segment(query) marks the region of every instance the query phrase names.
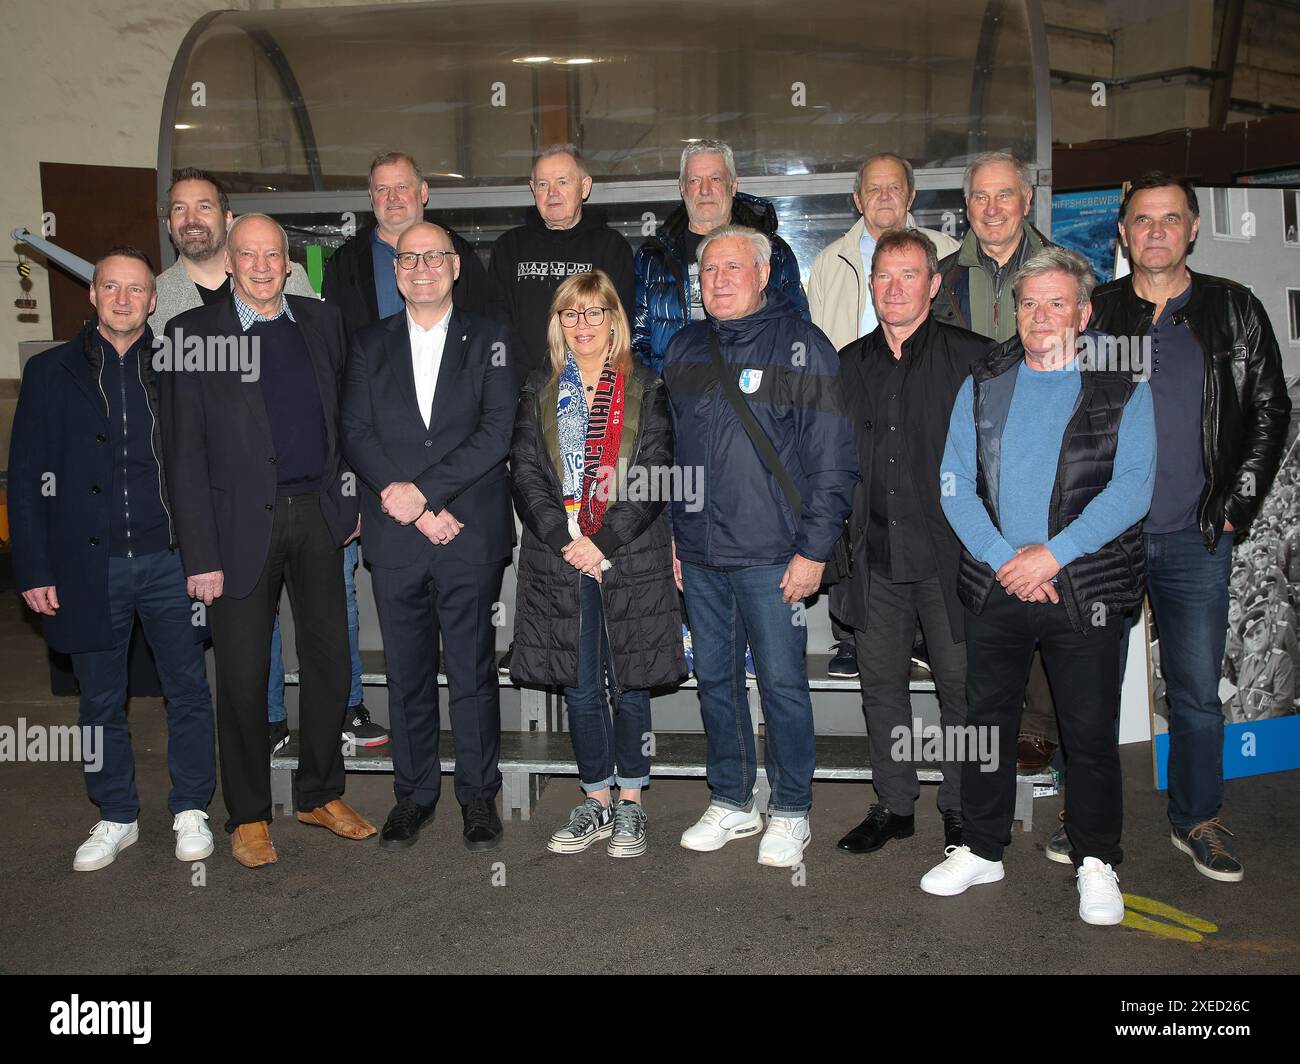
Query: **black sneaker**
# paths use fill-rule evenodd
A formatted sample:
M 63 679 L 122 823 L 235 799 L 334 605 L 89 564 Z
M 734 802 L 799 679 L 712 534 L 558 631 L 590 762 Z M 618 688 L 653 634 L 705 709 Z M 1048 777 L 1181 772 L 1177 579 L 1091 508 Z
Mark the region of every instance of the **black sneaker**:
M 859 677 L 859 667 L 857 662 L 855 645 L 847 640 L 834 645 L 836 650 L 828 665 L 827 672 L 829 677 L 842 679 L 855 679 Z
M 909 682 L 933 682 L 933 674 L 927 660 L 914 655 L 911 659 L 909 670 Z
M 420 828 L 434 816 L 436 805 L 422 806 L 409 799 L 400 799 L 390 812 L 383 826 L 379 844 L 382 849 L 400 849 L 412 847 L 418 839 Z
M 1066 831 L 1064 820 L 1064 811 L 1062 810 L 1058 815 L 1059 824 L 1057 830 L 1052 834 L 1045 847 L 1045 857 L 1054 862 L 1072 865 L 1070 854 L 1071 844 Z
M 343 725 L 342 739 L 356 747 L 368 748 L 386 744 L 389 740 L 389 735 L 387 731 L 372 721 L 364 702 L 348 709 Z
M 509 676 L 511 669 L 513 650 L 513 642 L 499 660 L 498 665 L 498 672 L 503 675 Z
M 1192 857 L 1194 865 L 1201 874 L 1221 882 L 1238 882 L 1244 878 L 1244 870 L 1224 836 L 1236 836 L 1216 817 L 1194 827 L 1185 833 L 1173 828 L 1170 840 L 1176 848 Z
M 287 719 L 269 723 L 269 733 L 270 753 L 272 757 L 289 743 L 291 737 L 287 724 Z
M 496 810 L 495 799 L 480 799 L 471 801 L 462 805 L 462 811 L 464 824 L 463 839 L 465 847 L 471 851 L 479 851 L 497 848 L 500 844 L 503 833 L 503 826 Z
M 563 854 L 582 852 L 599 839 L 609 838 L 614 833 L 614 815 L 612 810 L 594 798 L 587 797 L 583 804 L 573 809 L 568 822 L 553 834 L 547 844 L 549 852 Z

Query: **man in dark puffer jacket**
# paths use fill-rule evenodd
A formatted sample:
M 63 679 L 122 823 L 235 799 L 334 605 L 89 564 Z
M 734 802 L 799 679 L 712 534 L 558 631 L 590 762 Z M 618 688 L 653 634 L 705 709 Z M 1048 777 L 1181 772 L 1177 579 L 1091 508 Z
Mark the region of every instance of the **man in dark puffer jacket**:
M 777 235 L 777 214 L 770 202 L 740 192 L 732 150 L 724 141 L 700 140 L 687 145 L 682 154 L 679 184 L 683 201 L 667 218 L 658 234 L 645 242 L 635 255 L 636 307 L 633 323 L 633 355 L 661 373 L 668 343 L 687 322 L 704 320 L 706 312 L 701 300 L 697 259 L 698 248 L 705 236 L 722 225 L 736 225 L 758 230 L 768 238 L 771 248 L 769 292 L 781 291 L 793 305 L 799 317 L 809 321 L 808 304 L 802 288 L 797 258 L 788 244 Z

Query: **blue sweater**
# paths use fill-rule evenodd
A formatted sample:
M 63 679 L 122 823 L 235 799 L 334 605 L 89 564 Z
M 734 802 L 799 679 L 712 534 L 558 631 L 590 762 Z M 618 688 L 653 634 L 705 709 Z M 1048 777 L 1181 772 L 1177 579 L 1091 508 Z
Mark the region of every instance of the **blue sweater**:
M 1000 528 L 995 527 L 976 491 L 976 433 L 973 414 L 973 381 L 968 377 L 958 394 L 952 412 L 942 467 L 941 503 L 947 519 L 972 556 L 996 571 L 1013 558 L 1018 547 L 1044 543 L 1062 567 L 1110 542 L 1146 515 L 1152 498 L 1155 466 L 1155 423 L 1149 384 L 1138 382 L 1121 418 L 1111 481 L 1068 526 L 1048 540 L 1049 509 L 1065 430 L 1081 393 L 1077 361 L 1073 361 L 1061 371 L 1035 371 L 1023 362 L 1016 368 L 1017 380 L 1001 442 L 1001 470 L 998 488 Z

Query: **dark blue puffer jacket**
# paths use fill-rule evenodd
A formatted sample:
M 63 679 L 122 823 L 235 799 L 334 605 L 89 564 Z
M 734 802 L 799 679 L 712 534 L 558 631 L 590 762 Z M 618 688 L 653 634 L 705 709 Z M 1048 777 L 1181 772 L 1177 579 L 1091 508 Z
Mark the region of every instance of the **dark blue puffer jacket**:
M 832 344 L 818 328 L 800 318 L 794 305 L 780 292 L 768 294 L 765 305 L 753 314 L 736 320 L 692 322 L 679 330 L 669 345 L 663 368 L 674 429 L 676 464 L 703 486 L 698 498 L 674 500 L 670 512 L 678 557 L 692 563 L 717 566 L 784 564 L 796 553 L 817 561 L 829 561 L 850 510 L 858 474 L 852 427 L 842 407 L 838 380 L 839 358 Z M 715 377 L 709 345 L 709 330 L 716 327 L 724 362 L 737 376 L 745 399 L 802 497 L 802 514 L 793 514 L 777 480 L 770 474 Z
M 633 353 L 645 364 L 661 374 L 665 354 L 672 337 L 689 321 L 688 264 L 685 255 L 683 237 L 687 230 L 688 218 L 684 203 L 679 205 L 668 217 L 656 235 L 646 240 L 635 255 L 636 289 L 636 308 L 633 320 Z M 778 291 L 786 295 L 802 319 L 810 320 L 807 301 L 801 285 L 798 262 L 791 247 L 776 234 L 778 222 L 776 210 L 768 200 L 737 192 L 732 205 L 731 223 L 756 229 L 768 237 L 772 244 L 771 268 L 767 293 Z

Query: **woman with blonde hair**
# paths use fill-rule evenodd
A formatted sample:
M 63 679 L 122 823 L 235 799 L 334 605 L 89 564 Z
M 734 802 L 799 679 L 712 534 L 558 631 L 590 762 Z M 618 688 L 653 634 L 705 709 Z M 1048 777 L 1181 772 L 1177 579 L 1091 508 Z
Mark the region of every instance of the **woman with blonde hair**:
M 629 323 L 610 278 L 600 270 L 567 278 L 554 293 L 548 328 L 550 365 L 534 372 L 524 384 L 518 406 L 511 453 L 512 491 L 523 524 L 511 677 L 518 683 L 563 686 L 584 801 L 547 843 L 553 853 L 575 853 L 606 837 L 610 856 L 635 857 L 646 852 L 646 818 L 639 799 L 650 774 L 650 688 L 676 683 L 685 675 L 679 601 L 672 574 L 671 547 L 663 485 L 671 483 L 672 435 L 663 381 L 631 358 Z M 616 804 L 610 788 L 620 788 Z

